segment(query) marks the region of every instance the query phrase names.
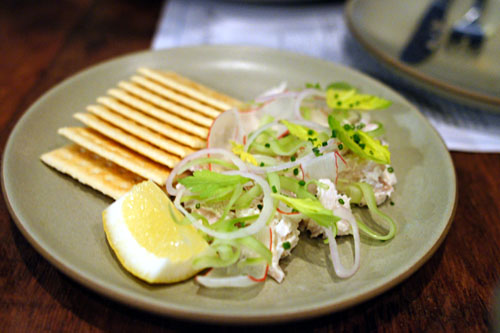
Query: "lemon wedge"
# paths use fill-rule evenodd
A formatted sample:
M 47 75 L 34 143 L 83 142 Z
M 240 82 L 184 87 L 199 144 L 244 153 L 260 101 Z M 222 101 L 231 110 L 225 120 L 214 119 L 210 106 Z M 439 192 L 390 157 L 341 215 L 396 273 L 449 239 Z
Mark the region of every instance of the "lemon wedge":
M 150 283 L 174 283 L 190 278 L 199 271 L 192 267 L 193 259 L 209 250 L 208 244 L 192 225 L 178 225 L 172 217 L 172 211 L 178 220 L 182 220 L 183 216 L 176 208 L 164 192 L 152 181 L 145 181 L 136 185 L 127 193 L 108 207 L 103 213 L 103 223 L 106 236 L 118 259 L 125 269 L 135 276 Z

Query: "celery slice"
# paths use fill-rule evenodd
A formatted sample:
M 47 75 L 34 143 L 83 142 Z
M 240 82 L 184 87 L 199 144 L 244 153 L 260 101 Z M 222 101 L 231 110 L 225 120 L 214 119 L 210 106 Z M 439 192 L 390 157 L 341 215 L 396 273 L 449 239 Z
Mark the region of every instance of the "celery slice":
M 381 164 L 390 164 L 390 152 L 387 146 L 382 145 L 380 141 L 373 138 L 368 134 L 360 130 L 355 130 L 349 125 L 345 125 L 348 129 L 344 128 L 334 116 L 330 115 L 328 121 L 331 129 L 336 131 L 337 137 L 352 151 L 359 156 L 364 158 L 369 159 Z
M 389 230 L 386 235 L 381 235 L 372 230 L 362 222 L 359 225 L 361 230 L 365 232 L 371 237 L 375 239 L 384 241 L 391 239 L 395 236 L 397 227 L 395 223 L 391 217 L 379 210 L 376 201 L 374 193 L 372 188 L 368 183 L 360 183 L 352 184 L 359 188 L 362 193 L 371 214 L 377 216 L 388 224 Z
M 334 215 L 332 210 L 324 208 L 318 199 L 312 199 L 308 198 L 304 199 L 293 198 L 286 196 L 278 194 L 272 194 L 273 197 L 283 202 L 291 207 L 295 209 L 304 215 L 310 218 L 320 225 L 326 227 L 334 229 L 336 226 L 336 222 L 340 220 L 340 218 Z

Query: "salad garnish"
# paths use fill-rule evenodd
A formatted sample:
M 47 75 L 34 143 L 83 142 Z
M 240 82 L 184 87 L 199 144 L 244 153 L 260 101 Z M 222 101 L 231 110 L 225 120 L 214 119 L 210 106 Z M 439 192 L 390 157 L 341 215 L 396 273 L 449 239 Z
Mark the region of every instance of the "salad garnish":
M 381 97 L 361 93 L 348 83 L 331 83 L 323 90 L 319 84 L 307 84 L 305 89 L 298 91 L 288 90 L 284 84 L 260 96 L 244 110 L 231 109 L 221 114 L 215 121 L 210 130 L 207 148 L 189 155 L 172 170 L 166 185 L 168 194 L 175 197 L 174 206 L 186 216 L 178 223 L 194 225 L 209 243 L 213 251 L 194 260 L 193 265 L 199 269 L 209 268 L 209 272 L 196 278 L 199 283 L 208 287 L 245 287 L 264 281 L 268 274 L 280 283 L 285 275 L 279 264 L 281 258 L 289 255 L 298 242 L 300 233 L 307 233 L 312 237 L 323 237 L 330 248 L 330 258 L 336 275 L 342 278 L 350 278 L 360 267 L 360 234 L 379 241 L 388 241 L 394 237 L 397 229 L 394 220 L 378 208 L 393 194 L 396 178 L 388 145 L 382 138 L 385 129 L 381 122 L 371 120 L 370 111 L 389 107 L 391 102 Z M 353 262 L 348 266 L 341 260 L 337 246 L 337 237 L 353 237 Z M 366 206 L 374 219 L 364 220 L 352 211 L 354 206 Z

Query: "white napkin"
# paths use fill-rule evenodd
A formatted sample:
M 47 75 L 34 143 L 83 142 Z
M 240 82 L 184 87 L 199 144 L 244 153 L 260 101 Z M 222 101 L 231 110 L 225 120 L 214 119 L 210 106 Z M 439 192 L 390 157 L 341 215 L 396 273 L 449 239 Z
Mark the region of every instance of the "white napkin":
M 385 69 L 363 49 L 352 36 L 346 26 L 343 15 L 343 2 L 337 2 L 316 4 L 284 5 L 261 5 L 249 3 L 205 0 L 169 0 L 163 9 L 152 44 L 152 49 L 159 49 L 190 45 L 217 44 L 259 45 L 292 51 L 310 55 L 356 68 L 392 86 L 410 100 L 427 117 L 443 138 L 449 150 L 475 152 L 500 152 L 500 114 L 491 113 L 459 105 L 416 88 Z

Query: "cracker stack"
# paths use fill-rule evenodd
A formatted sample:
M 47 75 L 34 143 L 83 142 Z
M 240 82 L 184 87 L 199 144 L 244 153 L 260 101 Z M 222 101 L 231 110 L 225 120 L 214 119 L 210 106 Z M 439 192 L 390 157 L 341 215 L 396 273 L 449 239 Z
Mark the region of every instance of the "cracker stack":
M 79 181 L 115 199 L 129 191 L 132 186 L 146 179 L 150 179 L 163 186 L 171 170 L 182 158 L 198 149 L 205 147 L 209 129 L 214 119 L 222 112 L 233 107 L 240 105 L 240 101 L 210 89 L 172 72 L 163 72 L 146 68 L 139 68 L 137 74 L 128 81 L 119 82 L 117 87 L 108 90 L 107 96 L 99 97 L 96 105 L 88 105 L 86 112 L 75 113 L 74 117 L 83 123 L 86 127 L 66 127 L 58 129 L 58 133 L 74 143 L 41 155 L 42 161 L 61 172 L 69 175 Z

